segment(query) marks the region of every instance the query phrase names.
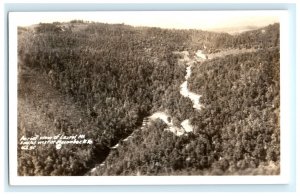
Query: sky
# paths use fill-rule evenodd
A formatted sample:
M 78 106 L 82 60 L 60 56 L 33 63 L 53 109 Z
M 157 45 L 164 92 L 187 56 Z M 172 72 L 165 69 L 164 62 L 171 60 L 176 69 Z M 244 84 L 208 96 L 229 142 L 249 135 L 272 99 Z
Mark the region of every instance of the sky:
M 12 14 L 16 15 L 18 26 L 28 26 L 33 24 L 37 24 L 41 22 L 52 22 L 56 21 L 61 22 L 67 22 L 74 19 L 78 19 L 88 21 L 111 23 L 113 24 L 118 23 L 123 23 L 135 26 L 148 26 L 165 28 L 186 29 L 195 29 L 210 30 L 224 28 L 233 28 L 247 26 L 255 26 L 259 27 L 279 22 L 279 11 L 129 11 L 103 11 L 99 12 L 17 12 Z

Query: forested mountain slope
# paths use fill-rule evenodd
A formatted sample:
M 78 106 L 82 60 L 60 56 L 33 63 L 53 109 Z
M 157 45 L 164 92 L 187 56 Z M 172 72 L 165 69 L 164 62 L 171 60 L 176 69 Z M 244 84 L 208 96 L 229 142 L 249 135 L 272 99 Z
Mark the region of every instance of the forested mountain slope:
M 236 174 L 278 174 L 280 170 L 279 134 L 279 25 L 275 24 L 261 29 L 236 35 L 195 30 L 170 30 L 157 28 L 133 27 L 126 25 L 114 25 L 75 21 L 68 23 L 40 24 L 30 28 L 19 28 L 18 37 L 19 70 L 18 103 L 19 131 L 17 136 L 52 135 L 62 134 L 67 135 L 84 134 L 93 141 L 93 145 L 64 145 L 58 150 L 55 145 L 39 146 L 34 150 L 23 150 L 18 145 L 18 175 L 213 175 Z M 191 69 L 191 76 L 187 79 L 190 90 L 201 95 L 200 102 L 204 107 L 200 110 L 193 109 L 193 104 L 190 99 L 180 94 L 180 85 L 185 81 L 187 62 L 183 62 L 178 52 L 186 51 L 192 59 L 199 49 L 208 55 L 206 60 L 193 62 Z M 154 120 L 143 125 L 143 121 L 157 111 L 167 113 L 175 126 L 179 127 L 184 120 L 189 119 L 194 130 L 181 136 L 177 136 L 168 130 L 167 124 L 159 120 Z M 43 123 L 31 123 L 40 119 Z M 113 148 L 117 143 L 119 148 Z

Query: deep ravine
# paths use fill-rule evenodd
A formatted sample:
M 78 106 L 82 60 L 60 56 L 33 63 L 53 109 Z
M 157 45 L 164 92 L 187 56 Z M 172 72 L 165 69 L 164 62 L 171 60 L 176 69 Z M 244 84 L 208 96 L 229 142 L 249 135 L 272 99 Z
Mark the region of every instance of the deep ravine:
M 182 62 L 187 66 L 186 71 L 185 81 L 180 85 L 180 94 L 185 97 L 189 98 L 193 103 L 193 108 L 199 111 L 203 107 L 200 102 L 201 95 L 191 92 L 188 88 L 188 80 L 191 76 L 192 72 L 192 67 L 198 62 L 202 62 L 206 60 L 207 56 L 199 49 L 191 59 L 189 56 L 189 52 L 187 51 L 178 52 L 174 52 L 174 54 L 178 54 L 182 57 L 177 60 Z M 143 120 L 143 124 L 141 128 L 134 131 L 126 138 L 121 141 L 126 142 L 132 138 L 136 131 L 145 129 L 143 128 L 158 119 L 162 120 L 168 127 L 167 130 L 179 137 L 188 133 L 189 132 L 193 132 L 193 127 L 188 119 L 183 120 L 180 127 L 174 125 L 173 122 L 172 117 L 165 112 L 159 111 L 152 114 L 151 116 L 147 117 Z M 86 173 L 86 175 L 95 175 L 97 168 L 105 166 L 105 160 L 102 163 L 95 165 L 96 166 Z M 112 150 L 116 149 L 121 146 L 120 142 L 110 148 Z

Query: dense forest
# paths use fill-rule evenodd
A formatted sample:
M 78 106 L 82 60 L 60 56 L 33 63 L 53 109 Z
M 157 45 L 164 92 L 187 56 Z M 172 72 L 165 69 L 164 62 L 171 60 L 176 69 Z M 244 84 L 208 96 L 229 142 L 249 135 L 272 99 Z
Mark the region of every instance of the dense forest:
M 68 23 L 42 23 L 29 27 L 18 27 L 18 141 L 22 136 L 31 137 L 38 135 L 52 136 L 60 134 L 67 136 L 83 134 L 94 142 L 90 145 L 85 144 L 75 145 L 69 144 L 57 149 L 55 145 L 37 145 L 34 150 L 25 150 L 18 146 L 18 175 L 250 175 L 276 175 L 280 173 L 280 135 L 279 116 L 280 100 L 279 61 L 280 57 L 279 42 L 279 24 L 274 24 L 263 28 L 234 35 L 197 30 L 178 30 L 144 27 L 133 27 L 129 25 L 94 23 L 75 20 Z M 186 51 L 192 56 L 200 49 L 208 58 L 202 61 L 195 61 L 188 79 L 188 89 L 201 95 L 200 102 L 204 107 L 200 110 L 194 109 L 190 99 L 180 94 L 180 86 L 186 79 L 186 63 L 181 62 L 182 56 L 176 52 Z M 172 123 L 179 127 L 182 121 L 189 118 L 194 130 L 179 137 L 168 130 L 168 125 L 159 119 L 143 124 L 149 116 L 158 111 L 164 112 L 171 116 Z

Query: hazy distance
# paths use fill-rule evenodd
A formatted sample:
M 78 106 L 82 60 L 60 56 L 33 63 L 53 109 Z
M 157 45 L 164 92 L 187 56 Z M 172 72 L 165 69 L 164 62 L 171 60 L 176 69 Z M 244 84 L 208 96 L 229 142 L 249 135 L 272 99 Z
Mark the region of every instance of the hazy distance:
M 122 23 L 134 26 L 140 26 L 182 29 L 198 29 L 216 31 L 222 31 L 231 33 L 258 28 L 270 24 L 280 21 L 280 11 L 100 11 L 98 12 L 23 12 L 13 13 L 16 14 L 20 14 L 19 20 L 17 22 L 19 26 L 27 26 L 40 23 L 41 22 L 46 23 L 51 23 L 56 21 L 61 22 L 67 22 L 75 19 L 79 20 L 90 21 L 114 24 L 118 24 Z

